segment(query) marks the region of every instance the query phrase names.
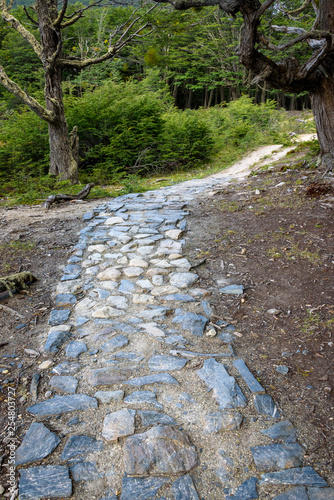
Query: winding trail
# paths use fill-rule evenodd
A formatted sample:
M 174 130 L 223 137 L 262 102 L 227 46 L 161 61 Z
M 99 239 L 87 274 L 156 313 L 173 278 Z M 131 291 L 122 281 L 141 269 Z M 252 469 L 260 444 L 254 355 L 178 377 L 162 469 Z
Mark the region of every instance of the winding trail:
M 171 500 L 222 499 L 249 500 L 253 499 L 298 500 L 334 499 L 334 492 L 312 467 L 303 467 L 304 450 L 298 443 L 295 429 L 255 377 L 246 360 L 239 359 L 233 347 L 233 326 L 222 320 L 212 325 L 212 312 L 207 291 L 197 286 L 198 277 L 183 250 L 187 236 L 187 203 L 231 181 L 248 175 L 250 167 L 271 153 L 273 161 L 288 150 L 272 154 L 279 146 L 263 147 L 226 171 L 206 178 L 140 194 L 129 194 L 107 202 L 84 215 L 85 227 L 81 232 L 57 289 L 56 306 L 49 318 L 50 330 L 41 341 L 49 358 L 35 375 L 30 392 L 35 402 L 28 409 L 34 420 L 15 456 L 20 467 L 20 499 L 62 498 L 108 500 L 160 499 Z M 38 395 L 39 374 L 42 370 L 49 386 L 47 398 Z M 232 283 L 221 291 L 223 301 L 225 294 L 242 295 L 242 287 Z

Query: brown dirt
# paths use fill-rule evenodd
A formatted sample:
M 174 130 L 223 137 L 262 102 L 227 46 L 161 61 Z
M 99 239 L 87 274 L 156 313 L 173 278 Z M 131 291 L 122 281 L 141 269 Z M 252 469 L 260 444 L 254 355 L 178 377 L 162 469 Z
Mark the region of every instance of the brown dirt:
M 237 327 L 234 345 L 238 356 L 244 359 L 283 411 L 300 431 L 300 442 L 306 449 L 306 462 L 313 465 L 324 478 L 333 483 L 334 443 L 333 439 L 334 409 L 333 350 L 334 275 L 333 220 L 334 197 L 332 183 L 291 156 L 291 170 L 286 160 L 266 171 L 229 186 L 193 203 L 190 208 L 186 255 L 193 262 L 206 261 L 195 270 L 200 276 L 200 285 L 210 290 L 211 295 L 208 299 L 213 306 L 215 315 L 226 318 Z M 0 416 L 0 427 L 3 432 L 7 424 L 6 403 L 9 387 L 16 387 L 18 439 L 22 437 L 27 425 L 25 408 L 31 403 L 28 395 L 31 376 L 35 371 L 36 359 L 23 349 L 40 351 L 39 338 L 46 329 L 50 310 L 53 306 L 52 294 L 60 278 L 71 247 L 77 240 L 77 234 L 82 227 L 82 213 L 102 203 L 101 199 L 81 203 L 63 203 L 46 212 L 40 207 L 21 207 L 13 209 L 0 209 L 0 277 L 27 269 L 38 277 L 38 282 L 12 297 L 0 295 L 0 304 L 18 312 L 24 319 L 0 308 L 0 399 L 3 410 Z M 227 283 L 244 284 L 245 294 L 238 297 L 220 294 L 219 289 Z M 277 374 L 276 367 L 283 364 L 289 367 L 288 375 Z M 275 315 L 266 312 L 274 308 L 281 312 Z M 0 456 L 7 452 L 5 446 L 0 452 Z M 37 360 L 45 359 L 42 353 Z M 0 484 L 6 482 L 0 476 Z

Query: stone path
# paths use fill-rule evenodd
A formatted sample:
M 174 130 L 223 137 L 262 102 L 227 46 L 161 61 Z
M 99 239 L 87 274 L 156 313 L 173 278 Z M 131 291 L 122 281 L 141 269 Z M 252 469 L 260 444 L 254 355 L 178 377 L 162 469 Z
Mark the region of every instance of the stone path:
M 50 357 L 33 377 L 31 389 L 32 404 L 28 409 L 33 421 L 16 453 L 20 476 L 19 499 L 63 498 L 108 500 L 159 499 L 189 500 L 204 499 L 252 500 L 257 498 L 281 500 L 334 500 L 334 491 L 312 467 L 303 465 L 304 452 L 294 428 L 257 380 L 246 360 L 239 359 L 233 348 L 232 326 L 218 320 L 218 329 L 210 323 L 212 313 L 206 290 L 196 286 L 198 277 L 183 251 L 187 235 L 187 202 L 230 181 L 225 173 L 142 194 L 131 194 L 114 199 L 84 216 L 86 224 L 72 253 L 57 289 L 56 306 L 49 318 L 50 329 L 44 342 L 44 350 Z M 219 352 L 212 352 L 210 338 L 218 334 L 221 340 Z M 242 288 L 230 285 L 220 293 L 242 294 Z M 47 394 L 39 390 L 40 372 L 48 382 Z

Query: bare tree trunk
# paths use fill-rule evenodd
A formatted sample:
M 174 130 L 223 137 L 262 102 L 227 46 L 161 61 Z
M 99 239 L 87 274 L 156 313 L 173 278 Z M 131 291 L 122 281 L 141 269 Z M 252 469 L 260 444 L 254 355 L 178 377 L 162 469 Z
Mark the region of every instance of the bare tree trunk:
M 211 106 L 214 93 L 214 89 L 211 89 L 210 92 L 208 101 L 207 106 L 208 109 Z
M 328 169 L 333 169 L 334 161 L 334 76 L 330 78 L 324 78 L 317 89 L 312 93 L 310 94 L 312 106 L 320 148 L 320 153 L 322 162 L 326 167 Z

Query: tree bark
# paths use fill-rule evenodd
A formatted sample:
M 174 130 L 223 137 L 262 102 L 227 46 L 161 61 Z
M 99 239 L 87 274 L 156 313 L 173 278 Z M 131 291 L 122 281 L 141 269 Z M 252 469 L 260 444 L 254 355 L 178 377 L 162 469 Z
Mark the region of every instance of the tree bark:
M 313 92 L 310 94 L 312 106 L 320 148 L 321 161 L 328 170 L 333 169 L 334 161 L 334 76 L 330 78 L 325 78 L 319 83 L 319 87 Z

